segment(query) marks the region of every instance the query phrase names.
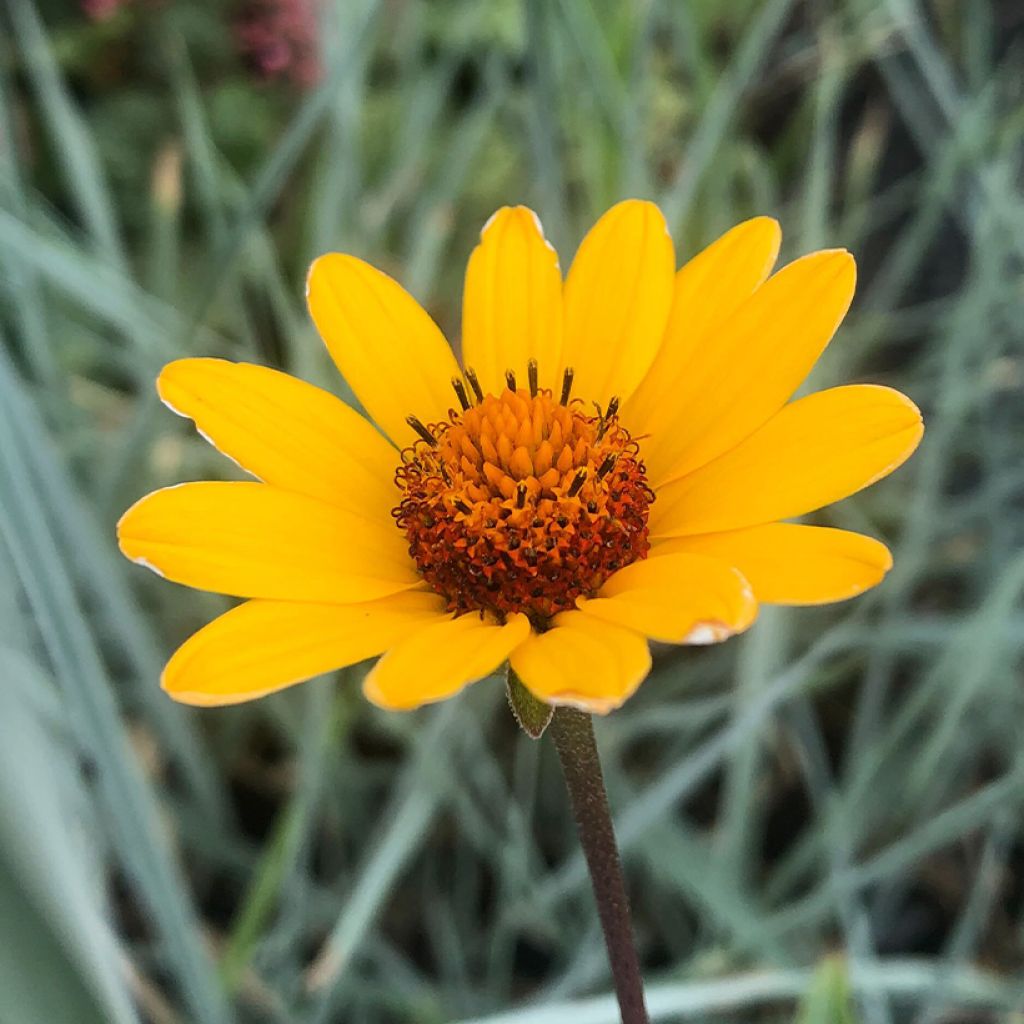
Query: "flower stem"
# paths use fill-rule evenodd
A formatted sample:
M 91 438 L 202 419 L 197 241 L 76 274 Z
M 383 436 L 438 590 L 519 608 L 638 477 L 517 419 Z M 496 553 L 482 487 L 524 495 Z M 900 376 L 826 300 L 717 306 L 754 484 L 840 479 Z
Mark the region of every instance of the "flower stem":
M 630 918 L 630 911 L 613 826 L 590 715 L 572 708 L 556 708 L 550 727 L 559 756 L 581 842 L 588 866 L 608 953 L 623 1024 L 649 1024 Z

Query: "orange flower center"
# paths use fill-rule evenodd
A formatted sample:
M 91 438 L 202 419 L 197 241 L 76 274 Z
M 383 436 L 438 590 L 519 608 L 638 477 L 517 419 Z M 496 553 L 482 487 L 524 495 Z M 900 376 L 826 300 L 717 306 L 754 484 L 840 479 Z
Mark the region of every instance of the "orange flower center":
M 395 478 L 404 495 L 393 514 L 410 541 L 410 552 L 422 575 L 454 611 L 488 610 L 500 617 L 522 611 L 542 628 L 554 614 L 572 608 L 579 596 L 592 597 L 614 571 L 648 555 L 648 509 L 653 497 L 635 439 L 617 421 L 617 400 L 588 416 L 581 400 L 568 401 L 573 372 L 567 370 L 560 401 L 548 390 L 536 387 L 536 364 L 531 361 L 529 390 L 517 389 L 513 373 L 507 373 L 508 387 L 499 395 L 483 395 L 471 369 L 465 373 L 477 400 L 473 405 L 461 380 L 452 381 L 463 411 L 450 410 L 448 422 L 425 426 L 413 416 L 408 419 L 421 438 L 402 453 L 403 461 Z

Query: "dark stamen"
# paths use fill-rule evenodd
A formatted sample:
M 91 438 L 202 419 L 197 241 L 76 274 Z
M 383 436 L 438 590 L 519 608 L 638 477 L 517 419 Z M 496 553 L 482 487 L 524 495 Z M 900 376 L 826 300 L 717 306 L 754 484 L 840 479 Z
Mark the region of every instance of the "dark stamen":
M 574 370 L 571 366 L 564 370 L 562 387 L 560 399 L 560 404 L 566 405 L 569 399 L 572 387 L 574 375 Z
M 527 493 L 527 486 L 521 482 L 517 485 L 516 502 L 516 507 L 522 509 L 525 505 Z
M 477 401 L 482 402 L 485 397 L 480 386 L 475 370 L 471 367 L 467 367 L 463 373 L 468 381 L 473 392 L 476 397 Z
M 595 407 L 598 413 L 598 417 L 600 421 L 597 436 L 599 440 L 603 438 L 607 430 L 610 421 L 617 413 L 619 406 L 619 397 L 613 396 L 609 401 L 606 411 L 602 412 L 596 402 Z
M 470 404 L 464 383 L 460 377 L 453 377 L 451 382 L 464 412 L 470 408 Z
M 414 415 L 410 415 L 406 417 L 406 421 L 416 432 L 425 441 L 433 447 L 437 447 L 437 440 L 427 427 Z
M 538 364 L 536 359 L 530 359 L 528 362 L 528 372 L 529 388 L 531 397 L 536 397 L 538 390 Z
M 514 393 L 517 391 L 517 383 L 514 371 L 508 368 L 505 373 L 506 384 L 508 389 L 509 390 Z
M 575 497 L 579 492 L 587 478 L 587 472 L 586 468 L 580 468 L 577 472 L 569 488 L 568 493 L 568 497 Z
M 455 507 L 464 514 L 470 514 L 472 510 L 468 504 L 460 498 L 454 500 Z
M 599 468 L 597 474 L 599 479 L 600 479 L 607 475 L 613 468 L 617 460 L 617 454 L 613 453 L 607 456 Z

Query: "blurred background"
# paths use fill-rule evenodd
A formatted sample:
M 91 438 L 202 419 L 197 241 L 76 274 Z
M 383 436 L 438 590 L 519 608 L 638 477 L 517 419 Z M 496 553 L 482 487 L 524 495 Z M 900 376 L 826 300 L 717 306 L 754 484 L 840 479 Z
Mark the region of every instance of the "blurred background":
M 156 682 L 169 651 L 224 606 L 219 599 L 162 582 L 116 554 L 113 526 L 122 509 L 154 486 L 236 472 L 157 402 L 152 381 L 163 362 L 184 354 L 220 355 L 278 366 L 347 396 L 302 306 L 304 268 L 325 249 L 350 250 L 395 274 L 457 339 L 462 271 L 481 224 L 499 204 L 525 202 L 538 209 L 565 265 L 593 217 L 626 195 L 657 200 L 685 257 L 744 217 L 771 213 L 785 228 L 784 257 L 842 244 L 859 257 L 859 297 L 813 384 L 871 381 L 899 386 L 923 408 L 929 431 L 917 456 L 890 480 L 830 510 L 822 522 L 871 532 L 893 546 L 897 565 L 883 587 L 850 605 L 767 611 L 751 634 L 716 648 L 659 652 L 654 674 L 624 709 L 598 724 L 655 1019 L 962 1024 L 1024 1020 L 1024 612 L 1024 400 L 1024 8 L 1015 0 L 492 0 L 5 0 L 0 6 L 0 1019 L 4 1024 L 183 1023 L 615 1024 L 604 950 L 552 747 L 518 735 L 496 679 L 415 715 L 383 714 L 362 700 L 357 668 L 242 708 L 194 712 L 166 700 Z

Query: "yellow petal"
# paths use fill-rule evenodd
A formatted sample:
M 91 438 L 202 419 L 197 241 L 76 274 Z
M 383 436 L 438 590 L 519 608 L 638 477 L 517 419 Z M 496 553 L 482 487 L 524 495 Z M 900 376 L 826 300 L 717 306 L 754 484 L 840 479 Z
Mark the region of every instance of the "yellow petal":
M 510 369 L 515 373 L 520 387 L 527 387 L 527 367 L 531 358 L 537 361 L 540 387 L 556 389 L 562 347 L 562 282 L 557 253 L 545 238 L 537 214 L 523 206 L 501 208 L 486 224 L 467 267 L 463 304 L 462 364 L 474 369 L 485 393 L 500 394 L 505 387 L 505 371 Z
M 575 706 L 592 713 L 605 714 L 619 706 L 633 693 L 649 672 L 651 659 L 646 639 L 638 633 L 604 622 L 578 611 L 568 611 L 555 617 L 553 627 L 544 633 L 532 635 L 511 653 L 510 664 L 524 684 L 537 698 L 550 704 Z
M 660 561 L 662 557 L 675 557 L 677 552 L 690 552 L 710 556 L 736 567 L 749 582 L 757 599 L 770 604 L 807 605 L 828 603 L 853 597 L 878 584 L 892 566 L 892 558 L 886 546 L 872 538 L 844 530 L 787 523 L 773 523 L 743 530 L 678 538 L 654 544 L 649 561 Z
M 392 278 L 352 255 L 330 253 L 318 258 L 310 269 L 307 282 L 307 299 L 310 313 L 337 366 L 372 419 L 401 448 L 413 442 L 417 436 L 405 419 L 412 414 L 426 424 L 447 419 L 447 410 L 457 402 L 450 381 L 460 371 L 443 334 L 423 308 Z
M 924 431 L 919 411 L 904 395 L 892 389 L 871 385 L 852 385 L 815 393 L 788 405 L 750 438 L 713 462 L 682 479 L 660 488 L 651 510 L 651 536 L 658 538 L 726 531 L 802 515 L 853 494 L 893 471 L 914 451 Z
M 650 435 L 645 443 L 645 458 L 659 455 L 666 440 L 672 441 L 666 430 L 680 410 L 676 393 L 706 346 L 715 344 L 715 332 L 768 276 L 777 258 L 781 237 L 779 224 L 770 217 L 757 217 L 737 225 L 686 263 L 675 276 L 671 308 L 662 345 L 649 371 L 635 392 L 622 408 L 622 420 L 635 436 Z
M 194 420 L 198 430 L 212 445 L 262 481 L 285 490 L 305 494 L 357 512 L 380 514 L 397 504 L 398 493 L 393 480 L 399 457 L 397 451 L 361 416 L 334 395 L 291 376 L 265 367 L 211 358 L 187 358 L 168 363 L 160 374 L 156 385 L 161 399 L 177 414 Z
M 700 643 L 720 641 L 749 627 L 757 616 L 757 605 L 750 587 L 739 571 L 725 561 L 697 554 L 667 554 L 637 562 L 617 571 L 604 585 L 595 599 L 578 599 L 577 606 L 586 614 L 667 643 Z
M 643 452 L 651 482 L 655 487 L 686 475 L 737 445 L 761 426 L 784 405 L 810 371 L 844 317 L 853 296 L 856 276 L 853 258 L 843 250 L 817 252 L 791 263 L 766 281 L 702 342 L 699 352 L 672 378 L 671 400 L 661 406 L 671 411 L 659 425 L 658 434 L 645 442 Z
M 456 618 L 432 624 L 412 635 L 388 651 L 371 671 L 364 682 L 364 693 L 369 700 L 382 707 L 394 710 L 409 710 L 450 697 L 468 685 L 491 674 L 505 661 L 511 651 L 530 634 L 530 621 L 522 614 L 511 615 L 504 625 L 499 625 L 472 611 Z
M 613 395 L 626 400 L 647 372 L 661 344 L 670 307 L 674 269 L 674 246 L 659 208 L 648 202 L 629 200 L 616 205 L 602 216 L 584 239 L 570 269 L 565 287 L 565 330 L 562 366 L 574 368 L 573 394 L 587 403 L 599 402 L 603 407 Z
M 379 524 L 323 502 L 254 482 L 203 482 L 179 485 L 154 492 L 130 507 L 117 526 L 119 543 L 124 555 L 170 579 L 193 587 L 241 597 L 344 603 L 368 601 L 417 586 L 423 583 L 408 555 L 404 535 L 383 516 Z
M 247 602 L 220 616 L 186 641 L 171 658 L 162 676 L 162 686 L 174 700 L 199 706 L 218 706 L 248 701 L 319 675 L 375 656 L 445 615 L 443 599 L 431 592 L 410 591 L 367 603 L 342 605 L 256 600 Z

